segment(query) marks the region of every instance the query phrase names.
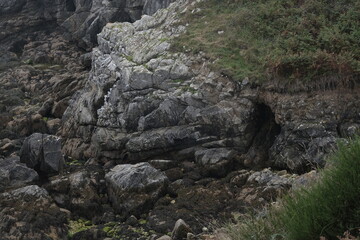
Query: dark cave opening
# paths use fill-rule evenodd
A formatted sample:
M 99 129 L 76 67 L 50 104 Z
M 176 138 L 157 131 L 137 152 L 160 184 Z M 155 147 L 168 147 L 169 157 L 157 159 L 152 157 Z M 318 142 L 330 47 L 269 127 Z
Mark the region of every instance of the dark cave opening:
M 253 140 L 250 148 L 246 155 L 246 159 L 244 161 L 244 165 L 248 167 L 256 168 L 260 168 L 267 167 L 269 156 L 269 150 L 274 143 L 276 138 L 280 133 L 281 129 L 280 125 L 275 122 L 275 116 L 270 107 L 262 103 L 257 105 L 256 114 L 256 126 L 257 132 Z
M 66 0 L 66 10 L 69 12 L 74 12 L 76 11 L 76 7 L 74 1 L 75 0 Z

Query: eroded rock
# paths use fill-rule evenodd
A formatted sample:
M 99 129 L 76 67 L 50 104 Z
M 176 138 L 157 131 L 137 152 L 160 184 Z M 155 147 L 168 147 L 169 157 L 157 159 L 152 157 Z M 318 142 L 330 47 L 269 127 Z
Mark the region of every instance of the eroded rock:
M 131 214 L 138 216 L 142 213 L 150 210 L 156 200 L 165 193 L 168 182 L 167 177 L 162 173 L 154 168 L 148 163 L 141 163 L 133 165 L 127 164 L 122 165 L 118 165 L 112 169 L 105 177 L 107 183 L 109 199 L 112 203 L 113 208 L 120 214 L 124 216 L 127 216 Z

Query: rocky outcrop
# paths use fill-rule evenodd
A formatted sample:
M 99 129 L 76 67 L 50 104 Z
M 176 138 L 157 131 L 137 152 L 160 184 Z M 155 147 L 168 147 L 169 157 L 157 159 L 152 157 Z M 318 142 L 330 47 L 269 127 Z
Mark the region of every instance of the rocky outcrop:
M 167 177 L 162 173 L 154 168 L 148 163 L 140 163 L 135 165 L 130 165 L 128 164 L 115 166 L 105 177 L 108 187 L 108 194 L 113 207 L 118 213 L 125 217 L 131 214 L 138 216 L 151 209 L 153 205 L 161 196 L 165 194 L 168 181 Z
M 17 0 L 13 1 L 5 0 L 0 0 L 0 9 L 1 17 L 6 20 L 1 22 L 0 26 L 2 30 L 0 37 L 0 41 L 6 41 L 17 35 L 24 35 L 23 32 L 31 33 L 40 29 L 46 29 L 51 31 L 55 28 L 60 27 L 73 39 L 77 40 L 79 45 L 84 48 L 89 50 L 96 45 L 96 34 L 99 33 L 104 25 L 109 22 L 120 21 L 134 21 L 139 18 L 143 14 L 154 14 L 158 9 L 167 7 L 173 0 L 149 0 L 131 1 L 123 0 L 109 1 L 91 0 L 85 1 L 63 0 L 52 1 L 46 0 L 34 1 L 36 0 Z M 13 45 L 14 51 L 28 40 L 19 38 Z M 8 20 L 12 17 L 15 21 Z
M 108 24 L 99 36 L 99 47 L 93 51 L 93 67 L 85 90 L 75 97 L 73 103 L 66 111 L 63 119 L 64 123 L 62 132 L 67 140 L 64 147 L 65 153 L 77 157 L 97 157 L 106 161 L 114 160 L 120 163 L 130 162 L 135 163 L 143 160 L 164 158 L 180 160 L 185 159 L 194 160 L 196 151 L 217 148 L 229 148 L 232 152 L 219 158 L 219 162 L 224 160 L 226 166 L 223 175 L 233 167 L 235 157 L 246 152 L 256 134 L 257 120 L 256 122 L 257 109 L 256 104 L 244 97 L 238 96 L 235 91 L 238 87 L 236 83 L 220 75 L 210 71 L 205 65 L 196 65 L 202 61 L 201 57 L 189 57 L 187 54 L 169 52 L 171 39 L 183 31 L 183 26 L 173 26 L 178 20 L 176 12 L 183 8 L 183 0 L 167 8 L 158 12 L 153 17 L 145 16 L 134 24 L 124 23 Z M 79 147 L 83 149 L 83 156 L 77 155 Z
M 359 127 L 360 117 L 357 110 L 360 105 L 360 100 L 356 90 L 346 89 L 339 89 L 335 91 L 331 91 L 315 93 L 283 94 L 275 93 L 267 93 L 263 94 L 264 100 L 273 110 L 276 122 L 281 126 L 281 131 L 271 147 L 269 153 L 269 159 L 271 166 L 279 168 L 286 168 L 298 172 L 304 172 L 312 168 L 324 167 L 326 156 L 334 150 L 338 139 L 350 137 L 359 132 Z
M 304 172 L 314 167 L 324 166 L 324 157 L 334 149 L 336 139 L 348 136 L 357 131 L 360 120 L 356 110 L 360 103 L 358 96 L 350 90 L 327 91 L 319 94 L 311 93 L 279 93 L 268 86 L 255 88 L 246 81 L 239 83 L 210 70 L 208 62 L 200 55 L 170 52 L 170 41 L 187 29 L 178 22 L 177 11 L 186 11 L 186 1 L 180 1 L 169 8 L 158 12 L 152 17 L 146 16 L 132 24 L 128 23 L 113 23 L 106 26 L 98 37 L 99 47 L 93 50 L 93 66 L 85 89 L 76 96 L 64 115 L 63 135 L 67 139 L 64 150 L 68 154 L 78 158 L 96 157 L 105 162 L 132 163 L 154 159 L 164 159 L 181 161 L 185 159 L 194 161 L 204 169 L 203 175 L 214 176 L 224 176 L 237 166 L 258 167 L 270 166 L 280 169 L 288 169 L 295 172 Z

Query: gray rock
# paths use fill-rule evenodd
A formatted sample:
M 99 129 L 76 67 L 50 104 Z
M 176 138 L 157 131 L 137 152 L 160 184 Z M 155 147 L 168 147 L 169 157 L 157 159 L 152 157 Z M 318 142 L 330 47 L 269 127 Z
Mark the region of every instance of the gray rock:
M 194 152 L 205 143 L 218 141 L 223 143 L 221 147 L 234 147 L 234 138 L 238 139 L 237 151 L 246 152 L 254 136 L 254 111 L 255 107 L 252 101 L 234 96 L 235 83 L 214 73 L 210 74 L 209 68 L 193 69 L 193 63 L 202 60 L 182 54 L 173 54 L 170 50 L 170 40 L 185 30 L 177 24 L 179 11 L 186 8 L 186 1 L 175 1 L 169 8 L 158 11 L 152 16 L 145 15 L 139 20 L 133 23 L 108 23 L 98 37 L 99 48 L 93 50 L 93 66 L 86 87 L 74 99 L 64 114 L 62 132 L 65 138 L 74 138 L 65 144 L 66 154 L 75 155 L 77 151 L 71 145 L 81 138 L 89 147 L 89 152 L 94 153 L 91 157 L 102 157 L 110 161 L 125 162 L 132 163 L 169 156 L 175 159 L 195 159 Z M 157 2 L 161 5 L 167 4 L 172 1 L 153 1 L 148 0 L 146 6 L 155 6 Z M 79 131 L 85 126 L 90 128 L 86 133 Z M 76 134 L 71 136 L 72 129 L 76 129 Z M 133 6 L 139 3 L 133 2 Z
M 144 5 L 143 12 L 143 13 L 148 15 L 152 15 L 158 10 L 167 7 L 170 3 L 176 1 L 174 0 L 146 0 Z
M 171 238 L 174 240 L 182 240 L 187 238 L 187 234 L 192 232 L 191 228 L 181 219 L 180 219 L 176 221 L 174 228 L 172 232 L 172 234 Z
M 118 165 L 112 169 L 105 177 L 107 184 L 109 198 L 115 210 L 120 214 L 124 216 L 132 215 L 138 216 L 145 211 L 149 210 L 157 199 L 165 193 L 168 183 L 168 179 L 164 174 L 157 170 L 147 163 L 141 163 L 134 165 L 126 164 L 122 165 Z
M 33 183 L 38 180 L 39 177 L 37 173 L 33 169 L 29 168 L 24 164 L 20 163 L 20 159 L 17 157 L 11 157 L 4 159 L 0 158 L 0 191 L 3 191 L 8 188 L 20 187 L 28 184 Z
M 72 213 L 82 217 L 90 219 L 100 213 L 102 209 L 101 204 L 101 200 L 100 194 L 104 193 L 105 185 L 106 184 L 102 183 L 104 174 L 100 168 L 95 166 L 90 166 L 80 170 L 76 171 L 72 173 L 55 176 L 50 178 L 48 183 L 43 187 L 50 192 L 51 196 L 58 205 L 63 208 L 69 209 Z
M 208 149 L 200 150 L 195 152 L 195 159 L 197 164 L 201 166 L 206 175 L 214 176 L 218 177 L 222 177 L 231 171 L 233 166 L 234 160 L 236 156 L 236 151 L 224 148 L 215 148 L 213 149 Z
M 256 184 L 269 186 L 286 187 L 291 187 L 293 181 L 294 180 L 284 176 L 280 176 L 269 169 L 264 169 L 264 170 L 257 172 L 254 173 L 249 176 L 247 180 L 247 183 L 252 184 Z
M 49 117 L 50 113 L 51 115 L 51 110 L 53 106 L 54 102 L 54 101 L 51 97 L 50 99 L 43 103 L 43 104 L 39 110 L 38 113 L 44 117 Z
M 39 133 L 35 133 L 29 137 L 25 140 L 20 153 L 20 158 L 21 162 L 25 163 L 29 168 L 34 168 L 40 165 L 42 156 L 43 135 Z
M 23 146 L 20 153 L 20 158 L 21 162 L 25 163 L 29 167 L 38 170 L 40 173 L 49 175 L 58 173 L 63 170 L 64 163 L 64 159 L 61 150 L 61 142 L 60 138 L 55 136 L 43 134 L 36 133 L 25 139 Z
M 176 161 L 172 160 L 151 160 L 149 161 L 148 161 L 153 167 L 162 171 L 164 171 L 177 166 L 178 163 Z

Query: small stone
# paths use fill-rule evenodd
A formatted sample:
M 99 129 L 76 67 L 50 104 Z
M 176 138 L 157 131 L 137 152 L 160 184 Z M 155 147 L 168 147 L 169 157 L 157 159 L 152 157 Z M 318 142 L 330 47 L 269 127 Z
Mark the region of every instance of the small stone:
M 206 227 L 203 227 L 202 230 L 204 232 L 208 232 L 210 230 Z
M 191 233 L 187 233 L 187 237 L 186 240 L 196 240 L 197 239 L 195 235 Z
M 172 232 L 172 239 L 175 240 L 182 240 L 187 238 L 187 234 L 192 232 L 191 228 L 186 224 L 184 220 L 180 219 L 179 218 L 175 224 L 174 228 Z
M 138 219 L 133 215 L 132 215 L 126 220 L 126 224 L 131 225 L 129 226 L 134 226 L 138 224 Z

